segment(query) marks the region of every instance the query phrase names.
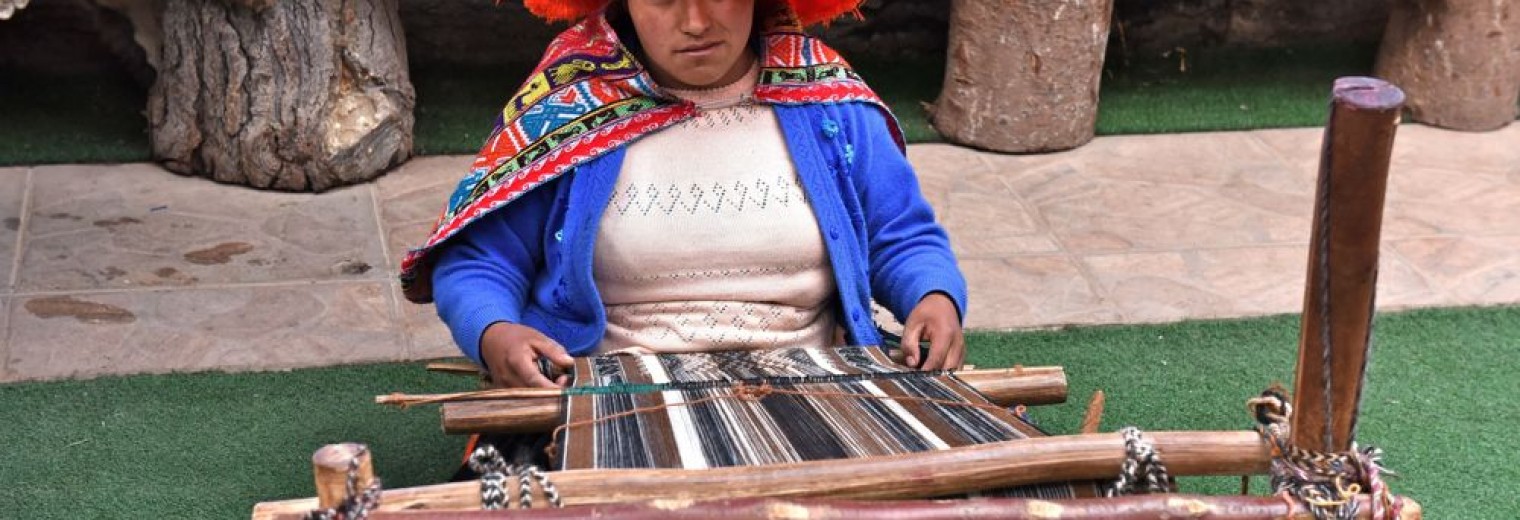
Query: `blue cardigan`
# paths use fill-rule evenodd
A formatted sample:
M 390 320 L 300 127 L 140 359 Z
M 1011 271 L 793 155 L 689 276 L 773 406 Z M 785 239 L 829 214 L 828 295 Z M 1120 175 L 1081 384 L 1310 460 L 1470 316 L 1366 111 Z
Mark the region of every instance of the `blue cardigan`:
M 883 110 L 863 103 L 776 106 L 775 111 L 795 166 L 825 240 L 838 290 L 838 322 L 846 328 L 850 344 L 877 345 L 881 342 L 870 313 L 873 296 L 902 323 L 923 296 L 940 291 L 952 298 L 963 318 L 967 288 L 942 227 L 937 224 L 909 163 L 894 141 Z M 605 333 L 606 312 L 592 276 L 594 241 L 604 209 L 610 201 L 626 150 L 621 147 L 577 167 L 573 172 L 534 189 L 516 201 L 477 220 L 443 245 L 436 254 L 433 288 L 437 311 L 463 352 L 480 363 L 480 339 L 487 326 L 502 321 L 531 326 L 563 345 L 573 356 L 592 354 Z

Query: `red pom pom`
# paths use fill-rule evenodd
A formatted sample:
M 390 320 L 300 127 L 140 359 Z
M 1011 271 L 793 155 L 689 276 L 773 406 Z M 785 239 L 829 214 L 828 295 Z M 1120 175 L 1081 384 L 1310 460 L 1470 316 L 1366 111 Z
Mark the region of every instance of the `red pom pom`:
M 595 13 L 606 5 L 609 0 L 524 0 L 524 5 L 532 14 L 550 21 L 575 21 Z M 801 24 L 806 25 L 828 22 L 846 13 L 854 13 L 859 16 L 857 9 L 863 0 L 788 0 Z
M 828 22 L 846 13 L 855 13 L 856 17 L 860 16 L 857 9 L 862 0 L 789 0 L 799 22 L 804 26 Z
M 532 14 L 549 21 L 574 21 L 585 17 L 604 7 L 609 0 L 524 0 L 524 5 Z

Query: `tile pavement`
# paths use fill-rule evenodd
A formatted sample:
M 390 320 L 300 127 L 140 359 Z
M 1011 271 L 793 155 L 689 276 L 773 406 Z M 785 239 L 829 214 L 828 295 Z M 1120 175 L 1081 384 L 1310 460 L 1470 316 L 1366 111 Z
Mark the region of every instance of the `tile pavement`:
M 406 303 L 392 277 L 401 253 L 423 236 L 469 157 L 427 157 L 413 160 L 373 183 L 316 195 L 261 192 L 174 175 L 147 164 L 0 168 L 0 353 L 0 382 L 178 371 L 278 369 L 333 364 L 452 356 L 452 342 L 430 307 Z M 926 195 L 946 225 L 972 288 L 968 327 L 1000 329 L 1238 317 L 1299 311 L 1321 130 L 1313 128 L 1220 133 L 1106 137 L 1071 152 L 1026 156 L 989 154 L 947 145 L 915 145 L 908 151 Z M 1379 298 L 1382 308 L 1520 303 L 1520 124 L 1494 133 L 1466 134 L 1406 124 L 1399 130 L 1385 218 Z

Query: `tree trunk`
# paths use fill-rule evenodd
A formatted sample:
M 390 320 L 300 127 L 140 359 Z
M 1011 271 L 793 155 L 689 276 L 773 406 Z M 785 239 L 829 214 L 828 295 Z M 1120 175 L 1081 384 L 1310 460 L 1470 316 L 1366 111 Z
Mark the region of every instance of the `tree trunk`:
M 1398 0 L 1394 3 L 1375 68 L 1377 76 L 1398 85 L 1406 94 L 1410 115 L 1416 121 L 1456 130 L 1481 131 L 1502 128 L 1517 118 L 1517 99 L 1520 95 L 1520 2 L 1482 2 L 1447 0 Z
M 1075 148 L 1094 137 L 1100 78 L 1114 0 L 1037 0 L 1014 2 L 995 0 L 955 0 L 952 8 L 948 62 L 943 90 L 931 116 L 936 128 L 950 141 L 986 149 L 1007 152 L 1040 152 Z
M 159 73 L 150 94 L 148 112 L 153 153 L 170 170 L 253 187 L 295 191 L 318 191 L 370 179 L 411 155 L 415 92 L 410 84 L 397 0 L 168 0 L 163 17 L 163 48 Z

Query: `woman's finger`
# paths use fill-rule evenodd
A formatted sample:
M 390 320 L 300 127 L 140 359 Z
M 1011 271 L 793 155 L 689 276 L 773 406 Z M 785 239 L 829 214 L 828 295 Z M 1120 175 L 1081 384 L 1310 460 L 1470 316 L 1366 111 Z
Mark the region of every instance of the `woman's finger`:
M 509 361 L 516 374 L 526 387 L 553 388 L 557 386 L 540 372 L 537 361 L 539 346 L 535 343 L 529 343 L 525 349 L 518 349 L 513 352 L 521 352 L 515 355 Z
M 928 360 L 924 364 L 924 369 L 929 370 L 936 370 L 947 368 L 946 363 L 950 354 L 952 339 L 941 327 L 928 326 L 926 327 L 930 340 L 930 352 Z
M 919 321 L 910 316 L 902 337 L 900 347 L 904 353 L 904 363 L 907 367 L 914 368 L 918 368 L 923 364 L 920 358 L 919 345 L 923 324 Z
M 963 332 L 958 330 L 952 332 L 952 339 L 951 354 L 948 360 L 948 364 L 946 368 L 950 369 L 957 370 L 964 366 L 966 352 L 966 348 Z

